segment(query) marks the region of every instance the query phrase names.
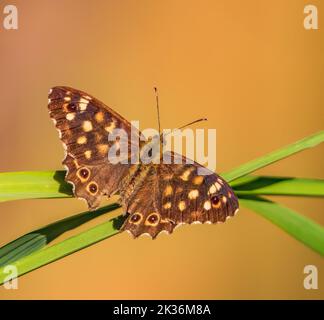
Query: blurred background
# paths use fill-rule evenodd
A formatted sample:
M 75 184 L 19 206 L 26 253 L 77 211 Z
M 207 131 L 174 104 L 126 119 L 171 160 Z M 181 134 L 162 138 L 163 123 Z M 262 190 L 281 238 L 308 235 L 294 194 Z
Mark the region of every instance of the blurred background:
M 0 171 L 51 170 L 62 169 L 63 147 L 47 111 L 47 94 L 50 87 L 57 85 L 71 86 L 88 92 L 104 102 L 128 119 L 139 119 L 143 128 L 156 127 L 157 123 L 153 86 L 159 86 L 161 119 L 163 128 L 172 128 L 201 117 L 207 117 L 209 121 L 199 127 L 217 129 L 217 172 L 222 172 L 322 129 L 324 116 L 323 61 L 324 37 L 322 27 L 323 1 L 311 1 L 319 10 L 319 30 L 304 30 L 304 7 L 309 1 L 297 0 L 275 1 L 203 0 L 199 1 L 147 0 L 87 0 L 50 1 L 46 0 L 0 0 L 0 22 L 4 5 L 16 4 L 19 15 L 19 30 L 6 31 L 0 24 L 0 131 Z M 0 299 L 46 298 L 133 299 L 149 298 L 212 299 L 286 298 L 291 299 L 324 298 L 324 262 L 322 258 L 255 213 L 242 208 L 237 216 L 222 225 L 197 225 L 178 228 L 172 236 L 161 235 L 155 242 L 146 237 L 134 240 L 125 232 L 19 278 L 19 290 L 0 289 Z M 84 202 L 73 199 L 10 201 L 0 204 L 0 246 L 21 235 L 55 221 L 86 210 Z M 324 178 L 323 162 L 324 146 L 319 146 L 260 170 L 259 174 Z M 277 200 L 324 225 L 323 199 L 281 198 Z M 304 290 L 304 265 L 315 264 L 319 271 L 319 290 Z M 56 242 L 110 218 L 106 215 L 60 237 Z

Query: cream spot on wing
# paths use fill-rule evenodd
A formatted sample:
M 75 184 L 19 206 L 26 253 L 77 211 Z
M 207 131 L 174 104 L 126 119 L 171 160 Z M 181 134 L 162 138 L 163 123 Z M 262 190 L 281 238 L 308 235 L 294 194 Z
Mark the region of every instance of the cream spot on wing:
M 113 122 L 111 122 L 110 125 L 105 127 L 105 130 L 110 133 L 112 133 L 113 129 L 117 128 L 116 127 L 115 123 Z
M 239 208 L 235 210 L 234 215 L 236 215 L 238 213 L 239 209 Z
M 81 97 L 79 101 L 79 107 L 81 111 L 85 111 L 87 108 L 87 104 L 88 106 L 89 101 L 82 97 Z
M 75 117 L 75 113 L 69 113 L 67 114 L 66 115 L 66 119 L 70 121 L 74 119 Z
M 170 209 L 171 207 L 171 202 L 168 202 L 164 204 L 163 207 L 165 209 Z
M 90 159 L 91 158 L 91 154 L 92 154 L 91 150 L 88 150 L 84 152 L 84 154 L 86 158 L 86 159 Z
M 204 204 L 204 209 L 208 211 L 209 210 L 211 209 L 211 202 L 209 201 L 205 201 Z
M 222 186 L 224 184 L 222 180 L 219 178 L 217 178 L 217 180 Z
M 227 200 L 226 196 L 222 196 L 222 200 L 224 204 L 226 204 Z
M 217 190 L 215 185 L 214 184 L 210 186 L 212 187 L 209 188 L 209 194 L 217 193 L 216 192 Z
M 51 102 L 51 99 L 49 97 L 48 99 L 48 104 L 52 103 Z
M 106 154 L 108 150 L 108 145 L 106 144 L 101 144 L 97 145 L 97 147 L 98 151 L 102 154 Z
M 198 185 L 199 185 L 203 182 L 204 178 L 203 176 L 195 176 L 193 179 L 193 184 Z
M 216 182 L 215 185 L 217 190 L 219 191 L 222 187 L 220 184 L 221 183 Z
M 185 201 L 180 201 L 178 205 L 179 210 L 182 211 L 186 209 L 186 205 Z
M 173 187 L 172 189 L 171 185 L 169 185 L 165 188 L 164 193 L 165 196 L 170 196 L 173 192 Z
M 71 97 L 67 96 L 65 96 L 64 99 L 64 101 L 68 102 L 71 101 Z
M 78 138 L 77 141 L 78 144 L 85 144 L 87 142 L 87 138 L 84 136 L 82 136 Z
M 194 169 L 195 168 L 192 168 L 185 170 L 180 177 L 180 179 L 182 179 L 184 181 L 188 181 L 189 179 L 189 177 L 191 173 Z
M 92 130 L 93 129 L 92 124 L 90 121 L 84 121 L 83 124 L 83 130 L 86 132 L 88 132 Z
M 48 94 L 50 95 L 52 92 L 53 91 L 52 88 L 50 88 Z
M 194 200 L 192 199 L 196 199 L 199 195 L 199 191 L 195 189 L 196 190 L 191 190 L 188 194 L 188 198 Z
M 99 123 L 100 123 L 104 120 L 104 116 L 103 112 L 99 112 L 95 114 L 95 120 Z
M 79 168 L 80 166 L 77 161 L 78 160 L 74 159 L 73 162 L 76 168 Z

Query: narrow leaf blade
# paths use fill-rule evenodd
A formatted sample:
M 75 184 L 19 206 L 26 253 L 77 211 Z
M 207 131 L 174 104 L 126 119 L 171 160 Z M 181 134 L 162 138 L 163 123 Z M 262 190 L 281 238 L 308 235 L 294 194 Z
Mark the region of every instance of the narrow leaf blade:
M 119 204 L 112 204 L 91 212 L 88 211 L 60 220 L 49 225 L 24 235 L 0 248 L 0 267 L 16 261 L 42 248 L 64 233 L 76 228 L 85 223 L 94 219 L 101 215 L 105 214 L 119 208 Z
M 256 212 L 267 219 L 310 248 L 324 256 L 324 228 L 318 224 L 304 216 L 301 215 L 291 209 L 285 207 L 274 202 L 269 201 L 259 197 L 253 197 L 249 198 L 240 198 L 240 204 Z
M 10 264 L 16 267 L 18 272 L 18 276 L 20 276 L 64 257 L 98 242 L 119 233 L 119 230 L 126 217 L 122 215 L 110 220 L 77 235 L 71 237 L 61 242 L 37 251 Z M 7 276 L 4 272 L 5 265 L 4 267 L 0 267 L 0 285 L 3 284 Z
M 275 162 L 296 153 L 311 147 L 313 147 L 324 141 L 324 131 L 321 131 L 305 138 L 275 151 L 246 163 L 226 173 L 222 174 L 222 176 L 225 180 L 229 182 L 234 180 Z
M 0 173 L 0 202 L 12 200 L 38 198 L 55 198 L 72 197 L 72 187 L 64 181 L 65 171 L 40 171 L 30 172 L 10 172 Z
M 318 179 L 311 179 L 288 177 L 257 176 L 248 175 L 238 179 L 232 181 L 231 185 L 235 191 L 237 196 L 248 195 L 273 195 L 296 196 L 319 197 L 324 197 L 324 180 Z

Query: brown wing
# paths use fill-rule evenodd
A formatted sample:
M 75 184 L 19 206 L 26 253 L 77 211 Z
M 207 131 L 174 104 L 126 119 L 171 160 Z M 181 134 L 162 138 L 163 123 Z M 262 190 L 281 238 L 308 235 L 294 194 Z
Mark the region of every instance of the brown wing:
M 212 223 L 223 222 L 229 217 L 234 215 L 238 209 L 238 201 L 233 191 L 221 177 L 211 171 L 209 175 L 198 175 L 197 168 L 204 168 L 195 162 L 191 164 L 162 164 L 154 166 L 147 175 L 142 185 L 132 194 L 126 207 L 130 215 L 123 226 L 121 230 L 129 230 L 135 238 L 144 233 L 149 234 L 153 239 L 162 231 L 172 232 L 175 227 L 184 223 Z
M 132 188 L 130 192 L 126 190 L 125 191 L 121 190 L 121 196 L 123 207 L 129 215 L 121 229 L 122 230 L 129 231 L 135 238 L 143 234 L 147 234 L 154 238 L 161 232 L 164 230 L 171 233 L 174 227 L 173 222 L 163 218 L 156 204 L 156 198 L 158 195 L 158 184 L 156 166 L 151 165 L 141 166 L 137 175 L 137 183 L 133 188 L 131 184 L 127 186 Z
M 102 195 L 110 195 L 117 191 L 119 182 L 127 173 L 129 169 L 129 165 L 125 164 L 111 164 L 108 160 L 108 153 L 111 147 L 118 148 L 117 142 L 108 141 L 108 134 L 116 128 L 125 130 L 130 138 L 131 128 L 133 131 L 133 137 L 138 138 L 139 133 L 137 129 L 131 126 L 129 122 L 113 110 L 87 93 L 68 87 L 55 87 L 50 90 L 49 97 L 48 109 L 58 131 L 66 152 L 63 162 L 67 170 L 66 181 L 73 185 L 75 196 L 86 200 L 90 209 L 94 209 L 99 206 Z M 131 141 L 129 140 L 128 150 L 130 154 Z

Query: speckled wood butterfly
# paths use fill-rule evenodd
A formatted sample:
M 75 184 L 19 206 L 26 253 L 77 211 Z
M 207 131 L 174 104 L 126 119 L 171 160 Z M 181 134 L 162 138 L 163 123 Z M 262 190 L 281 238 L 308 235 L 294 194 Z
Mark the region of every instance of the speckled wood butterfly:
M 74 195 L 79 198 L 86 200 L 91 211 L 99 206 L 102 196 L 110 196 L 116 193 L 120 196 L 119 200 L 125 212 L 129 214 L 120 230 L 127 230 L 135 237 L 148 233 L 154 239 L 162 230 L 171 233 L 175 227 L 185 223 L 212 223 L 223 222 L 238 211 L 238 201 L 232 190 L 222 178 L 213 172 L 208 175 L 199 175 L 197 170 L 203 167 L 196 162 L 177 164 L 152 164 L 134 164 L 110 163 L 107 156 L 109 149 L 113 147 L 118 148 L 118 141 L 108 141 L 107 136 L 116 128 L 124 129 L 129 135 L 132 129 L 134 138 L 139 139 L 141 133 L 125 119 L 116 112 L 89 94 L 69 87 L 56 87 L 50 90 L 48 108 L 59 134 L 66 152 L 63 162 L 67 170 L 66 181 L 72 184 Z M 128 143 L 128 150 L 132 149 L 132 139 Z M 171 152 L 171 159 L 179 155 Z

